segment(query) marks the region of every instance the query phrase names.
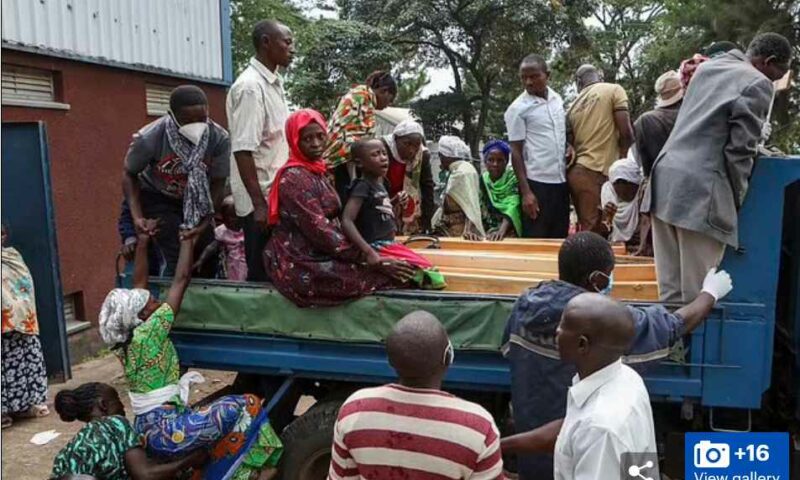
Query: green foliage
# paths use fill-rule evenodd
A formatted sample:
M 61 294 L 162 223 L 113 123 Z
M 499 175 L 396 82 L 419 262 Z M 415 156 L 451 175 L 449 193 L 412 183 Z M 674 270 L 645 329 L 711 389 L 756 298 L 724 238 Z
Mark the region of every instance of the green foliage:
M 334 109 L 339 98 L 353 85 L 364 82 L 367 76 L 375 70 L 385 70 L 391 67 L 392 63 L 400 58 L 398 50 L 386 40 L 380 30 L 365 23 L 343 20 L 322 19 L 309 24 L 299 35 L 299 57 L 291 69 L 289 79 L 289 92 L 292 102 L 303 107 L 314 108 L 327 115 Z
M 407 75 L 400 71 L 397 75 L 400 80 L 398 87 L 398 92 L 394 102 L 394 106 L 408 108 L 413 101 L 417 100 L 423 88 L 430 83 L 430 79 L 426 72 L 424 64 L 419 66 L 412 66 Z
M 523 55 L 531 51 L 541 51 L 548 46 L 566 38 L 562 25 L 572 18 L 563 14 L 562 9 L 544 0 L 339 0 L 340 14 L 344 18 L 380 26 L 394 35 L 391 40 L 396 46 L 412 49 L 419 59 L 432 66 L 450 68 L 454 77 L 454 90 L 452 95 L 445 95 L 414 103 L 414 111 L 430 112 L 435 105 L 450 109 L 444 117 L 458 117 L 463 128 L 462 135 L 472 148 L 474 154 L 489 122 L 493 106 L 493 95 L 501 77 L 516 73 L 516 66 Z M 441 124 L 426 125 L 430 131 L 438 129 Z
M 434 141 L 443 135 L 457 133 L 461 118 L 461 113 L 466 107 L 466 100 L 463 95 L 455 92 L 445 92 L 433 95 L 423 99 L 412 102 L 410 106 L 414 115 L 417 117 L 424 126 L 427 138 Z
M 796 50 L 794 77 L 797 84 L 800 58 L 800 0 L 233 0 L 232 7 L 234 62 L 238 72 L 252 53 L 250 34 L 253 23 L 263 18 L 277 18 L 292 28 L 298 41 L 298 59 L 289 72 L 288 90 L 293 103 L 330 112 L 341 95 L 353 84 L 362 82 L 372 70 L 390 68 L 401 80 L 396 105 L 410 106 L 431 134 L 448 133 L 458 127 L 475 154 L 480 140 L 504 136 L 503 112 L 521 91 L 516 67 L 523 56 L 536 51 L 550 60 L 552 86 L 568 101 L 575 95 L 571 75 L 581 63 L 593 63 L 603 70 L 607 81 L 619 82 L 629 94 L 632 118 L 651 108 L 655 100 L 654 81 L 665 71 L 678 68 L 680 62 L 714 41 L 731 40 L 744 48 L 758 32 L 775 31 L 789 38 Z M 773 142 L 786 151 L 800 152 L 800 89 L 796 88 L 777 96 L 773 113 Z M 449 68 L 455 83 L 453 90 L 421 100 L 417 96 L 429 80 L 424 70 L 429 67 Z M 335 1 L 341 20 L 308 21 L 295 5 L 328 6 Z
M 255 24 L 264 19 L 276 19 L 287 25 L 297 35 L 305 26 L 307 21 L 301 14 L 299 10 L 286 0 L 231 0 L 231 16 L 233 63 L 236 76 L 245 68 L 250 57 L 254 55 L 252 39 L 252 31 Z

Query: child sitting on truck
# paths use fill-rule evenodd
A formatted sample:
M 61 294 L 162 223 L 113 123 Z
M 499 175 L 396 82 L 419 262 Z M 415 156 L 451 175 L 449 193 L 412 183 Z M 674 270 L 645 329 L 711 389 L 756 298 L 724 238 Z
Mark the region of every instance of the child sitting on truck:
M 236 281 L 247 281 L 247 266 L 244 247 L 244 234 L 239 217 L 236 215 L 232 196 L 228 196 L 223 201 L 221 208 L 221 222 L 214 229 L 215 240 L 207 246 L 193 266 L 193 271 L 200 271 L 210 258 L 218 256 L 219 260 L 219 267 L 216 277 Z
M 349 240 L 363 252 L 369 265 L 375 265 L 386 260 L 397 260 L 404 261 L 416 268 L 412 279 L 413 283 L 422 288 L 439 289 L 446 287 L 443 275 L 426 259 L 417 254 L 404 245 L 394 241 L 397 226 L 392 204 L 384 182 L 390 163 L 383 142 L 377 139 L 366 139 L 354 143 L 351 149 L 353 159 L 361 169 L 362 176 L 352 182 L 348 194 L 348 199 L 342 214 L 342 229 Z M 402 196 L 398 195 L 396 202 L 401 201 Z

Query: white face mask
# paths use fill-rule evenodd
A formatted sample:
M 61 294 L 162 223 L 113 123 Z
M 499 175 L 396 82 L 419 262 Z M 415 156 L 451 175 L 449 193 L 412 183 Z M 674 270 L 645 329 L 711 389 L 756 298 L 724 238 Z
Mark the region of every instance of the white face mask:
M 208 122 L 196 122 L 184 125 L 179 128 L 179 133 L 195 145 L 199 144 L 202 137 L 208 129 Z

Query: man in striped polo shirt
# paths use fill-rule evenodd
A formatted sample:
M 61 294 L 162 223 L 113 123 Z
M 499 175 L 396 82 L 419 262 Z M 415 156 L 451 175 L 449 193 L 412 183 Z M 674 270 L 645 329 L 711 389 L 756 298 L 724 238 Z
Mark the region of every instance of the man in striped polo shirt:
M 442 324 L 430 313 L 419 311 L 407 315 L 396 324 L 386 341 L 389 362 L 400 377 L 398 383 L 360 390 L 352 395 L 342 406 L 334 430 L 334 440 L 329 479 L 395 478 L 414 479 L 503 479 L 503 469 L 498 430 L 491 415 L 482 407 L 441 391 L 442 380 L 453 359 L 453 347 Z

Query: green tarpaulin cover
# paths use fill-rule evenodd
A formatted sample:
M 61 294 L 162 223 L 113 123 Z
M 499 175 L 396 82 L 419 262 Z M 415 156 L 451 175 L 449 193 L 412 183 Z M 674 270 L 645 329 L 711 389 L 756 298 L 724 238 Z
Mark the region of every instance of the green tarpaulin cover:
M 177 329 L 233 332 L 249 334 L 267 334 L 298 338 L 344 342 L 382 342 L 395 322 L 406 314 L 416 310 L 425 310 L 435 315 L 445 326 L 456 348 L 470 350 L 500 350 L 502 334 L 514 301 L 514 297 L 506 297 L 407 291 L 373 295 L 337 307 L 305 309 L 298 308 L 270 286 L 258 286 L 220 282 L 194 282 L 186 294 L 175 325 Z M 161 299 L 166 298 L 166 287 L 162 286 Z

